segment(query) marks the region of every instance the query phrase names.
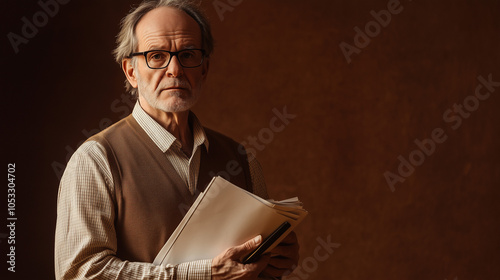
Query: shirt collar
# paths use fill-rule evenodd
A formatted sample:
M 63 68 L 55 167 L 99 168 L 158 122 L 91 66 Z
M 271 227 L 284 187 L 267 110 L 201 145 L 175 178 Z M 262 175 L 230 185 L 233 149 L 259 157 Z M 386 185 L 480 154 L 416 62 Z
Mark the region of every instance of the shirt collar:
M 137 100 L 133 110 L 132 115 L 160 150 L 164 153 L 173 145 L 180 147 L 179 141 L 173 135 L 146 113 Z M 189 122 L 191 125 L 193 132 L 193 149 L 194 151 L 198 146 L 205 145 L 208 152 L 209 144 L 208 139 L 201 123 L 192 111 L 190 111 L 189 118 Z

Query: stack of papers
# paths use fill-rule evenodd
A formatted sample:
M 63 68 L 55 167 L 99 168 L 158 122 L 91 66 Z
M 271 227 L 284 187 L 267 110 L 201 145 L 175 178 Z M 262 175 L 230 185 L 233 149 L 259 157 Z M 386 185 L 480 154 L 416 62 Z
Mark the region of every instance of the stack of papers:
M 221 177 L 214 177 L 205 190 L 199 196 L 169 239 L 156 257 L 153 263 L 157 265 L 166 264 L 175 265 L 186 262 L 204 259 L 211 259 L 218 255 L 228 248 L 234 246 L 239 245 L 261 234 L 264 240 L 267 237 L 286 221 L 291 224 L 290 228 L 265 251 L 270 251 L 304 219 L 308 212 L 302 208 L 302 204 L 297 197 L 280 201 L 268 200 L 263 199 L 232 184 Z

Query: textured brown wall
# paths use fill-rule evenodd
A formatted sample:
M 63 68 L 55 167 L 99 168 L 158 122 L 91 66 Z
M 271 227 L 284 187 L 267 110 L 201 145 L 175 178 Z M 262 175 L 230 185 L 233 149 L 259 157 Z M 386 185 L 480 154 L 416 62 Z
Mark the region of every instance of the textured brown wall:
M 339 46 L 343 42 L 354 46 L 355 26 L 363 29 L 373 18 L 370 12 L 384 9 L 395 0 L 357 1 L 295 1 L 210 0 L 203 3 L 212 21 L 216 45 L 205 93 L 195 111 L 204 124 L 225 133 L 255 149 L 264 170 L 271 196 L 277 199 L 299 196 L 311 214 L 297 229 L 301 245 L 301 269 L 291 279 L 500 279 L 500 199 L 499 86 L 474 109 L 474 93 L 480 76 L 500 82 L 500 19 L 500 1 L 402 0 L 390 22 L 347 62 Z M 10 32 L 21 33 L 23 15 L 30 18 L 41 8 L 33 1 L 9 1 L 2 11 L 2 102 L 5 124 L 2 148 L 4 163 L 16 161 L 18 178 L 17 277 L 35 276 L 39 279 L 53 279 L 53 237 L 58 179 L 51 166 L 55 162 L 64 164 L 66 155 L 86 138 L 82 130 L 93 131 L 107 118 L 114 122 L 130 109 L 121 101 L 123 74 L 110 55 L 120 19 L 135 1 L 70 1 L 15 54 L 6 36 Z M 418 148 L 414 141 L 431 137 L 434 129 L 442 129 L 447 138 L 402 182 L 395 183 L 393 192 L 384 177 L 386 171 L 398 174 L 399 155 L 407 159 Z M 282 131 L 266 134 L 276 111 L 285 109 L 295 116 Z M 314 254 L 320 243 L 318 238 L 340 244 L 329 256 Z M 469 115 L 452 114 L 453 121 L 444 119 L 443 114 L 468 100 Z M 236 4 L 221 19 L 213 6 L 219 2 Z M 268 144 L 249 144 L 249 138 L 260 136 Z M 1 254 L 5 257 L 6 241 L 2 239 Z M 486 94 L 484 86 L 479 93 Z

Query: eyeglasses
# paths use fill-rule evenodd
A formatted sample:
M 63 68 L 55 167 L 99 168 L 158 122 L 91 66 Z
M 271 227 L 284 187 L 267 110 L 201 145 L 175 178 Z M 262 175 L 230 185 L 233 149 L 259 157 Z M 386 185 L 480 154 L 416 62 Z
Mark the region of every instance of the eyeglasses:
M 177 57 L 178 60 L 181 66 L 185 68 L 194 68 L 200 66 L 203 62 L 205 55 L 205 50 L 201 49 L 186 49 L 181 51 L 173 52 L 162 50 L 152 50 L 144 52 L 139 52 L 130 54 L 129 57 L 130 58 L 134 56 L 142 55 L 145 57 L 147 65 L 150 69 L 162 69 L 166 68 L 169 64 L 173 56 Z

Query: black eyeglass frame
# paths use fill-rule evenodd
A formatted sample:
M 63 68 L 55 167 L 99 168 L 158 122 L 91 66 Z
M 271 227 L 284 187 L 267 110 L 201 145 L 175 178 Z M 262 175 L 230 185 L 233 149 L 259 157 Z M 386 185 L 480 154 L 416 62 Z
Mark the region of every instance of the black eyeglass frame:
M 173 52 L 165 50 L 152 50 L 143 52 L 139 52 L 131 53 L 127 58 L 131 58 L 135 56 L 143 55 L 147 64 L 148 68 L 153 69 L 163 69 L 167 68 L 171 61 L 173 56 L 177 57 L 178 60 L 180 64 L 183 68 L 195 68 L 201 66 L 206 56 L 206 51 L 203 49 L 186 49 L 174 52 Z M 202 58 L 200 63 L 196 66 L 184 66 L 178 56 L 179 53 L 186 51 L 193 51 L 193 50 L 202 52 Z M 147 54 L 151 52 L 164 52 L 169 53 L 170 57 L 169 56 L 169 60 L 167 63 L 164 67 L 156 68 L 150 66 L 147 59 Z

